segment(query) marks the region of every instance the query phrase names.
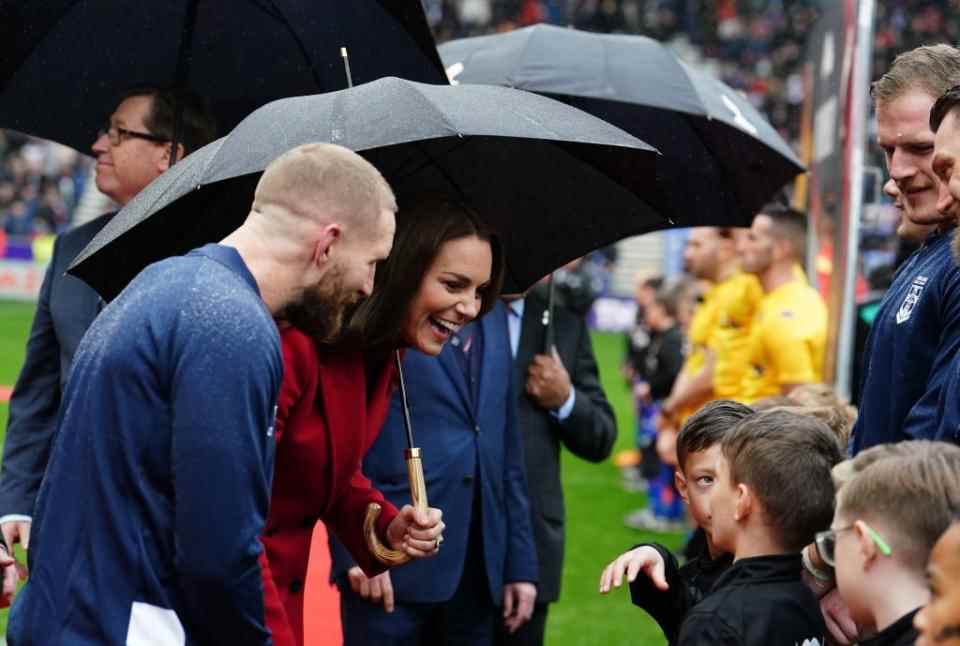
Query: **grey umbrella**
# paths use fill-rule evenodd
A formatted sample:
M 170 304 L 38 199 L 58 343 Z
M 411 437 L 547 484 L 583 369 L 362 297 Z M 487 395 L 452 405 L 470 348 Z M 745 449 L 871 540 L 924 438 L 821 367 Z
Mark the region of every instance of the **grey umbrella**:
M 788 144 L 742 95 L 720 81 L 678 60 L 662 43 L 642 36 L 598 34 L 546 25 L 537 25 L 511 32 L 452 41 L 438 47 L 449 76 L 454 82 L 502 85 L 547 95 L 596 115 L 657 147 L 664 154 L 658 165 L 657 192 L 649 194 L 650 203 L 682 226 L 714 225 L 721 226 L 748 225 L 756 211 L 804 168 Z
M 317 141 L 341 144 L 362 154 L 378 167 L 397 192 L 400 206 L 426 192 L 444 193 L 469 205 L 503 239 L 508 267 L 506 290 L 522 290 L 568 260 L 627 236 L 670 225 L 644 201 L 654 183 L 656 150 L 604 121 L 560 103 L 534 94 L 491 86 L 440 86 L 386 78 L 338 92 L 278 100 L 254 112 L 225 137 L 196 152 L 152 183 L 111 220 L 70 269 L 110 300 L 148 263 L 222 238 L 240 224 L 248 212 L 259 175 L 274 158 L 297 145 Z

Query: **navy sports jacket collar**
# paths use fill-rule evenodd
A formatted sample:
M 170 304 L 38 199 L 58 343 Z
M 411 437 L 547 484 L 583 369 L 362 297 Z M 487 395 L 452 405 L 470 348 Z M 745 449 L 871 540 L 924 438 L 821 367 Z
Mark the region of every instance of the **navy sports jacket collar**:
M 225 266 L 239 275 L 244 281 L 248 283 L 258 296 L 261 296 L 258 285 L 254 277 L 247 267 L 239 253 L 235 248 L 228 246 L 214 243 L 210 243 L 189 252 L 187 256 L 204 256 Z

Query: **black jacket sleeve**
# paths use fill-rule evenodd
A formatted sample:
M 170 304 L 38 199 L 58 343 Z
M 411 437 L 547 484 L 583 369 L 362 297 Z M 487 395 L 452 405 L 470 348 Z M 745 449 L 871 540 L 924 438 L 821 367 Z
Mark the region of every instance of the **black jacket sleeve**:
M 567 448 L 576 455 L 589 461 L 600 462 L 609 457 L 617 434 L 616 424 L 614 414 L 600 383 L 597 367 L 587 327 L 581 323 L 575 361 L 573 366 L 567 366 L 575 393 L 575 403 L 570 415 L 560 423 L 561 430 L 560 437 Z
M 642 573 L 629 585 L 632 603 L 647 612 L 658 624 L 671 644 L 675 643 L 682 623 L 693 602 L 688 585 L 683 580 L 678 561 L 671 551 L 656 543 L 636 545 L 634 549 L 645 546 L 655 549 L 663 558 L 665 565 L 665 578 L 669 587 L 665 592 L 654 585 L 648 576 Z

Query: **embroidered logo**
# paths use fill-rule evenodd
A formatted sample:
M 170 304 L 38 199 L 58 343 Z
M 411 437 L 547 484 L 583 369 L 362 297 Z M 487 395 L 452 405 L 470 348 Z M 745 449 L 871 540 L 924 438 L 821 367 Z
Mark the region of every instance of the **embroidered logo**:
M 810 639 L 806 639 L 801 643 L 797 646 L 823 646 L 826 642 L 821 640 L 817 638 L 808 638 Z
M 921 294 L 928 281 L 928 277 L 924 276 L 917 276 L 910 286 L 909 290 L 896 315 L 896 323 L 899 325 L 909 320 L 919 300 Z

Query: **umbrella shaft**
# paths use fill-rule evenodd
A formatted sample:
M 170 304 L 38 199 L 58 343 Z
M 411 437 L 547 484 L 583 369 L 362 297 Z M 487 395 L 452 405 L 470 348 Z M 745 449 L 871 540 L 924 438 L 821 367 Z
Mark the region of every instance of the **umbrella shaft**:
M 411 499 L 414 507 L 418 510 L 426 513 L 428 508 L 428 502 L 426 485 L 422 462 L 421 451 L 419 448 L 411 448 L 404 451 L 407 464 L 409 481 L 411 492 Z

